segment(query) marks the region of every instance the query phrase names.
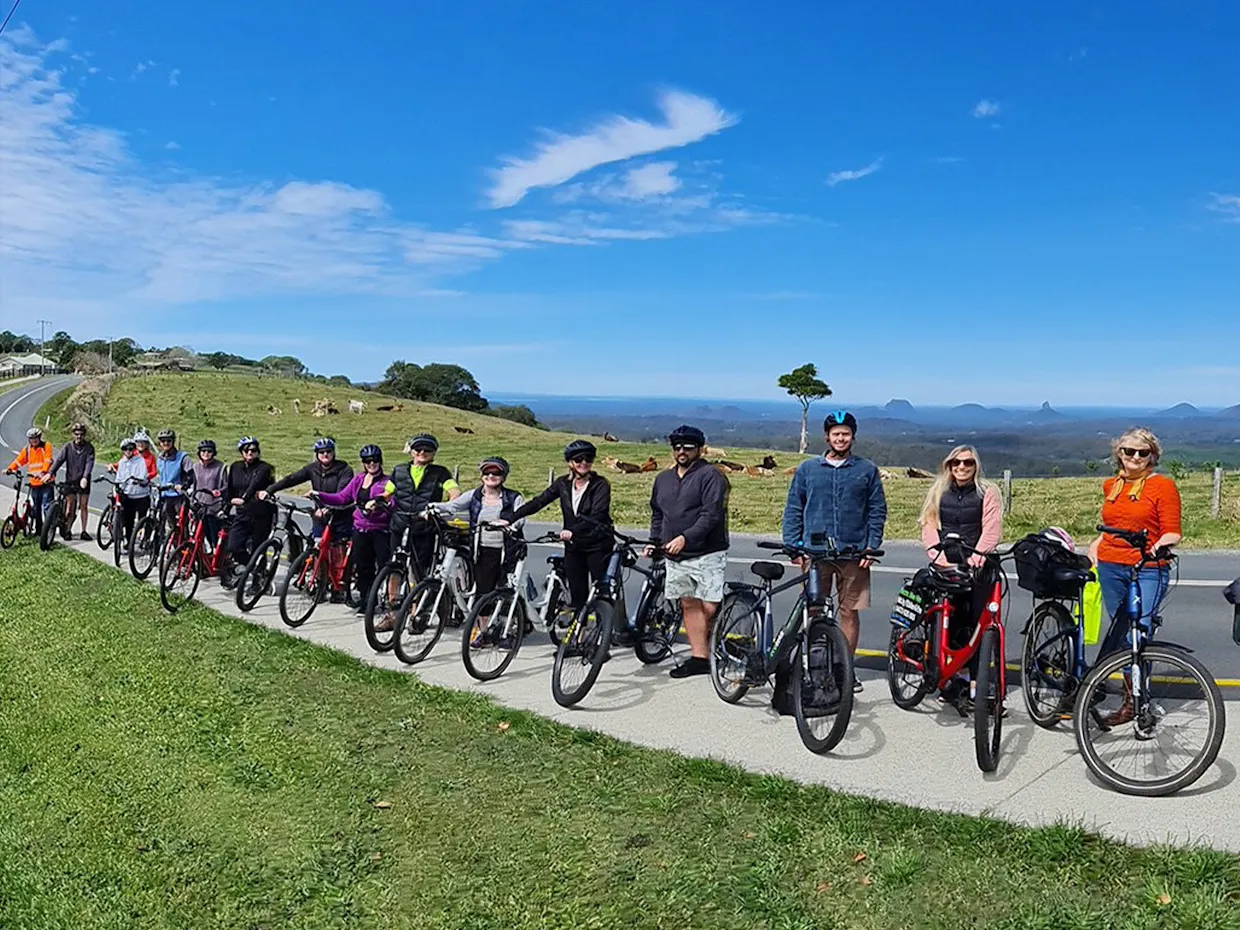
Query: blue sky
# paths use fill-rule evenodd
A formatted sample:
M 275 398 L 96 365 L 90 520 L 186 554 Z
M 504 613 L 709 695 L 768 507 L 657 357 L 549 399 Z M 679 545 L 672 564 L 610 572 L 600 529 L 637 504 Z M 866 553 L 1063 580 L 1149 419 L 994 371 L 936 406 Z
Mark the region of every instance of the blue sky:
M 859 404 L 906 396 L 916 403 L 1229 404 L 1240 400 L 1240 57 L 1240 5 L 1223 2 L 868 4 L 709 2 L 590 4 L 577 2 L 188 4 L 25 0 L 0 42 L 0 327 L 35 332 L 41 318 L 82 338 L 113 335 L 256 355 L 294 353 L 318 371 L 375 379 L 391 359 L 461 362 L 492 392 L 775 398 L 779 373 L 812 360 L 840 398 Z

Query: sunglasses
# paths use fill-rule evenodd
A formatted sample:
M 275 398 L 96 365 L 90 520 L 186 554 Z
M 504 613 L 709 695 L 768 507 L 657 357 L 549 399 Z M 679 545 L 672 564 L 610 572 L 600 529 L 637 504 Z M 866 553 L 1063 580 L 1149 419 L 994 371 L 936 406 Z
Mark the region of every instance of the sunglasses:
M 948 462 L 948 466 L 952 468 L 961 467 L 966 467 L 971 468 L 976 466 L 976 461 L 973 459 L 955 459 Z
M 316 453 L 319 455 L 334 455 L 334 450 L 320 450 Z
M 241 450 L 241 454 L 258 454 L 259 450 L 255 447 L 249 446 Z
M 675 443 L 670 447 L 675 451 L 693 451 L 699 448 L 698 444 L 688 443 Z
M 595 459 L 591 456 L 578 456 L 570 459 L 570 463 L 575 464 L 592 464 Z
M 1127 447 L 1123 447 L 1120 451 L 1124 456 L 1144 459 L 1150 457 L 1152 450 L 1145 448 L 1139 449 Z
M 503 477 L 503 473 L 498 471 L 485 471 L 481 473 L 484 478 L 488 477 L 501 478 Z
M 436 452 L 433 448 L 427 447 L 415 447 L 411 450 L 415 453 L 423 454 L 428 455 L 432 455 Z
M 362 464 L 366 465 L 373 464 L 379 464 L 381 460 L 371 457 L 366 458 L 361 459 Z

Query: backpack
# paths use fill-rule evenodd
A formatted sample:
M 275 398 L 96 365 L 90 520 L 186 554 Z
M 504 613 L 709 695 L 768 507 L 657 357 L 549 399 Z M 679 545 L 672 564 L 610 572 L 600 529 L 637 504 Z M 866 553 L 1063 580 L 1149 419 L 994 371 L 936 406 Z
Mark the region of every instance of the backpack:
M 839 706 L 840 694 L 832 663 L 829 625 L 825 620 L 812 620 L 809 630 L 809 659 L 811 683 L 806 685 L 802 698 L 802 703 L 807 716 L 824 716 L 835 712 Z M 790 651 L 776 667 L 772 707 L 781 715 L 793 715 L 795 711 L 795 687 L 800 678 L 799 669 L 794 669 L 793 663 L 800 661 L 799 648 Z

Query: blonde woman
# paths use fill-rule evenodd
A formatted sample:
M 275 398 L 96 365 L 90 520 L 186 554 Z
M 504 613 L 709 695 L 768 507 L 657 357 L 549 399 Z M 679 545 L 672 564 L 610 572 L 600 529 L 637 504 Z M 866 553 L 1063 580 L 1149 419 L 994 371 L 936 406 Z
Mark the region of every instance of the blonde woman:
M 1101 521 L 1104 525 L 1136 532 L 1147 531 L 1150 551 L 1176 546 L 1181 540 L 1181 501 L 1174 479 L 1154 472 L 1161 454 L 1161 446 L 1156 436 L 1146 428 L 1133 428 L 1114 441 L 1111 446 L 1118 474 L 1104 482 Z M 1100 656 L 1125 647 L 1129 628 L 1128 617 L 1120 612 L 1125 604 L 1130 569 L 1140 561 L 1142 553 L 1110 534 L 1102 534 L 1090 544 L 1089 554 L 1096 567 L 1105 609 L 1113 620 L 1100 649 Z M 1169 565 L 1163 561 L 1141 570 L 1139 577 L 1143 608 L 1146 618 L 1154 615 L 1167 589 L 1169 578 Z M 1103 721 L 1111 727 L 1132 720 L 1133 713 L 1129 690 L 1126 685 L 1124 705 Z
M 920 518 L 923 546 L 934 564 L 945 566 L 960 556 L 950 550 L 933 549 L 950 535 L 957 535 L 970 549 L 965 563 L 976 572 L 972 592 L 958 596 L 949 623 L 949 643 L 952 648 L 961 648 L 971 639 L 993 585 L 995 568 L 980 553 L 991 553 L 1001 540 L 1003 511 L 1001 495 L 996 485 L 984 479 L 979 455 L 973 446 L 963 445 L 954 447 L 941 463 L 937 477 L 927 493 Z M 943 691 L 942 700 L 955 704 L 965 713 L 971 710 L 967 681 L 976 670 L 977 658 L 976 653 L 967 665 L 969 675 L 962 672 Z

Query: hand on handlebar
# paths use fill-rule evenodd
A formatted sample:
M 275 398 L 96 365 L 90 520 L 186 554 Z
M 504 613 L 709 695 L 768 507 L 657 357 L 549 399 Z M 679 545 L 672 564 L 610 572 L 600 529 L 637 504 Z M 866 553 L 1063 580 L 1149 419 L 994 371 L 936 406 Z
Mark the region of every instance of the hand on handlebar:
M 681 553 L 684 549 L 687 541 L 683 535 L 679 535 L 663 545 L 663 549 L 665 553 L 671 556 L 675 556 Z
M 559 533 L 559 539 L 563 542 L 569 542 L 572 538 L 572 531 L 568 530 L 561 530 Z

